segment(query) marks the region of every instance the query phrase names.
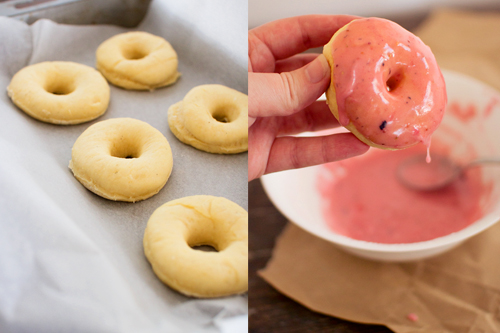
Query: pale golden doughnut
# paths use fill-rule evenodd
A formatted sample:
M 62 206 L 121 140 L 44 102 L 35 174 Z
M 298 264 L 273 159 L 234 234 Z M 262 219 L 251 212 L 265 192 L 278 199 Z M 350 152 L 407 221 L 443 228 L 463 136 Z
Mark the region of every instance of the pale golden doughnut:
M 76 124 L 89 121 L 98 117 L 104 113 L 108 107 L 110 95 L 109 85 L 99 72 L 88 66 L 71 62 L 54 61 L 56 62 L 43 62 L 25 67 L 15 74 L 7 88 L 8 95 L 15 105 L 34 118 L 45 122 L 63 125 Z
M 72 157 L 69 166 L 76 178 L 89 190 L 107 199 L 118 201 L 134 202 L 146 199 L 159 192 L 170 176 L 173 164 L 171 149 L 167 140 L 160 132 L 145 122 L 129 118 L 117 118 L 103 121 L 94 124 L 85 130 L 76 141 L 72 149 Z
M 168 202 L 156 209 L 148 221 L 143 240 L 145 254 L 158 278 L 166 284 L 184 294 L 190 296 L 208 298 L 243 293 L 248 290 L 248 213 L 241 207 L 226 198 L 204 195 L 186 197 Z M 192 248 L 200 245 L 209 245 L 215 248 L 218 252 L 205 252 Z
M 222 85 L 210 84 L 195 87 L 187 93 L 183 100 L 171 106 L 168 111 L 168 120 L 170 129 L 179 140 L 196 148 L 212 153 L 227 154 L 233 154 L 248 151 L 248 95 Z
M 126 89 L 137 90 L 150 90 L 169 85 L 174 83 L 180 75 L 177 70 L 178 62 L 177 54 L 170 44 L 163 38 L 144 32 L 127 32 L 112 37 L 102 43 L 98 48 L 96 52 L 97 68 L 106 78 L 110 82 L 115 85 Z

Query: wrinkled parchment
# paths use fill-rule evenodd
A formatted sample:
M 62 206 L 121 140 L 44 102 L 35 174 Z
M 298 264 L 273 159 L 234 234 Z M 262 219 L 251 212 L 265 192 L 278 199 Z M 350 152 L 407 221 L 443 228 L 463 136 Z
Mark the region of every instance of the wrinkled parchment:
M 112 86 L 109 110 L 100 118 L 88 123 L 71 126 L 59 126 L 40 122 L 26 115 L 12 104 L 5 91 L 13 75 L 24 66 L 44 61 L 63 60 L 95 66 L 95 49 L 107 38 L 128 30 L 114 26 L 67 26 L 42 19 L 31 26 L 0 16 L 0 90 L 0 97 L 0 332 L 247 332 L 247 296 L 239 296 L 210 300 L 199 300 L 186 297 L 168 288 L 157 279 L 143 254 L 142 237 L 148 218 L 157 207 L 170 200 L 190 195 L 205 194 L 226 197 L 247 209 L 247 154 L 217 155 L 199 151 L 178 141 L 169 130 L 167 122 L 167 107 L 177 102 L 194 86 L 209 83 L 223 84 L 247 93 L 247 51 L 246 7 L 228 0 L 176 2 L 152 1 L 148 15 L 137 29 L 159 35 L 167 39 L 178 53 L 181 78 L 175 85 L 153 91 L 128 91 Z M 68 168 L 73 142 L 87 127 L 98 121 L 117 117 L 133 117 L 147 122 L 164 134 L 172 147 L 174 162 L 173 172 L 166 186 L 152 198 L 134 204 L 108 201 L 86 190 L 73 176 Z

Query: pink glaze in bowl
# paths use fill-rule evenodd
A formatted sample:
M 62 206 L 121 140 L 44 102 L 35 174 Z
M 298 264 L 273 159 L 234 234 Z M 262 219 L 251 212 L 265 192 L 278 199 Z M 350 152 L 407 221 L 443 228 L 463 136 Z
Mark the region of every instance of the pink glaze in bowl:
M 325 166 L 317 166 L 287 171 L 266 175 L 261 178 L 264 188 L 274 205 L 291 221 L 305 230 L 340 247 L 346 251 L 365 258 L 384 261 L 407 261 L 420 259 L 439 254 L 456 246 L 467 239 L 488 228 L 500 220 L 500 168 L 490 167 L 482 169 L 482 181 L 489 186 L 489 192 L 480 202 L 482 212 L 481 217 L 465 228 L 437 238 L 411 243 L 387 244 L 353 239 L 334 232 L 328 225 L 323 214 L 322 201 L 317 185 L 318 177 Z M 458 160 L 466 161 L 475 157 L 500 156 L 500 95 L 497 91 L 474 79 L 458 73 L 442 70 L 446 83 L 449 103 L 442 123 L 435 133 L 433 137 L 451 147 L 450 155 Z

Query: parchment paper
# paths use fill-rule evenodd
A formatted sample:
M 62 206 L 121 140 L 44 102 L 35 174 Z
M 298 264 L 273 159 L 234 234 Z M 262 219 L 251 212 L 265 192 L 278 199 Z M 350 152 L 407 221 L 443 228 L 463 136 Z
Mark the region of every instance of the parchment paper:
M 207 83 L 219 83 L 247 93 L 247 7 L 229 0 L 205 1 L 157 1 L 152 3 L 146 18 L 137 29 L 159 35 L 167 39 L 178 53 L 181 78 L 175 85 L 150 92 L 128 91 L 112 86 L 110 107 L 104 116 L 91 122 L 73 126 L 60 126 L 43 123 L 28 116 L 12 104 L 5 91 L 13 75 L 24 66 L 44 61 L 63 60 L 95 66 L 95 50 L 102 41 L 126 29 L 113 26 L 66 26 L 42 19 L 31 26 L 0 16 L 0 90 L 0 136 L 0 332 L 247 332 L 247 299 L 246 295 L 209 300 L 199 300 L 185 297 L 162 284 L 155 276 L 143 253 L 142 239 L 147 220 L 156 208 L 170 200 L 190 195 L 205 194 L 226 197 L 247 209 L 247 154 L 219 155 L 202 152 L 179 142 L 169 130 L 167 122 L 167 107 L 181 99 L 194 86 Z M 86 190 L 73 176 L 68 167 L 73 143 L 87 127 L 98 121 L 117 117 L 133 117 L 147 122 L 164 134 L 172 147 L 174 162 L 173 172 L 166 186 L 152 198 L 134 204 L 108 201 Z
M 434 258 L 406 264 L 382 263 L 361 259 L 343 252 L 330 243 L 315 237 L 290 223 L 277 242 L 272 258 L 265 269 L 260 272 L 261 276 L 279 291 L 315 311 L 357 322 L 385 325 L 396 332 L 403 333 L 417 332 L 428 333 L 444 332 L 449 333 L 500 332 L 500 224 L 496 225 L 453 250 Z M 471 75 L 500 90 L 500 13 L 476 13 L 442 10 L 432 14 L 416 33 L 432 48 L 440 66 Z

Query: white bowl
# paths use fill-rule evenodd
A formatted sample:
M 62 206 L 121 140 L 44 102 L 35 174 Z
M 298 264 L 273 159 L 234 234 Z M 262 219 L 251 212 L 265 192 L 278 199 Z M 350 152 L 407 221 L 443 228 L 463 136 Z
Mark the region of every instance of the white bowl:
M 491 196 L 482 201 L 483 217 L 460 231 L 428 241 L 400 244 L 383 244 L 352 239 L 335 233 L 329 228 L 322 215 L 321 201 L 317 186 L 317 175 L 322 167 L 317 166 L 286 171 L 265 175 L 260 179 L 271 201 L 289 220 L 310 233 L 335 244 L 353 254 L 366 258 L 384 261 L 407 261 L 420 259 L 439 254 L 456 246 L 465 240 L 488 228 L 500 220 L 500 167 L 489 167 L 483 169 L 483 182 L 492 184 Z M 443 70 L 448 96 L 448 108 L 442 123 L 433 136 L 452 147 L 452 155 L 463 157 L 472 149 L 480 156 L 500 156 L 500 95 L 497 91 L 474 79 L 458 73 Z M 460 115 L 449 110 L 456 102 L 463 109 L 476 110 L 476 114 L 465 122 Z M 457 141 L 457 132 L 464 136 L 462 141 Z

